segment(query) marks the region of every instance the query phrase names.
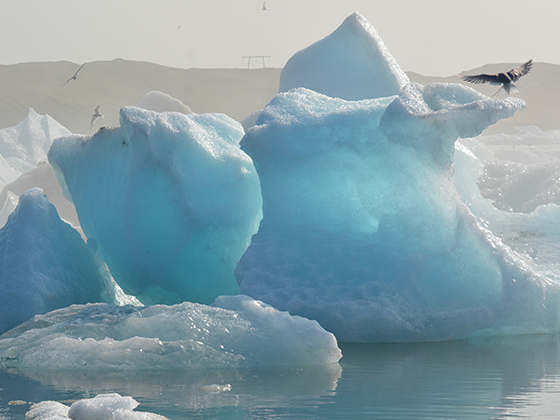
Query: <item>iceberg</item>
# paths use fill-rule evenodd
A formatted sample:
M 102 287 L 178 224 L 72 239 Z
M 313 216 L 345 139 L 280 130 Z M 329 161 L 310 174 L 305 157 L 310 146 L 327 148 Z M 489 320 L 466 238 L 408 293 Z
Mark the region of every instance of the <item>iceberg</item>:
M 20 195 L 29 190 L 36 187 L 41 188 L 49 201 L 56 209 L 60 218 L 81 233 L 81 229 L 74 205 L 66 199 L 50 164 L 47 161 L 38 163 L 37 167 L 21 175 L 14 181 L 4 186 L 0 193 L 0 228 L 4 226 L 9 216 L 17 205 Z
M 131 107 L 121 109 L 121 127 L 100 130 L 92 137 L 76 135 L 57 138 L 49 152 L 49 160 L 66 195 L 74 204 L 85 236 L 96 241 L 99 254 L 107 264 L 113 276 L 126 293 L 136 296 L 144 303 L 159 303 L 174 304 L 184 301 L 212 303 L 217 296 L 239 294 L 239 288 L 233 274 L 235 266 L 248 246 L 252 235 L 256 232 L 263 211 L 259 180 L 251 159 L 240 149 L 239 142 L 245 132 L 239 123 L 222 114 L 201 114 L 159 113 Z
M 0 336 L 0 363 L 4 368 L 13 367 L 23 370 L 37 368 L 51 370 L 124 371 L 170 371 L 194 369 L 236 368 L 240 367 L 317 365 L 337 363 L 342 356 L 335 337 L 323 329 L 317 322 L 279 311 L 263 303 L 242 295 L 219 297 L 213 306 L 187 302 L 176 305 L 120 306 L 101 304 L 75 305 L 40 315 Z
M 145 96 L 136 106 L 136 107 L 159 112 L 179 112 L 185 114 L 191 114 L 192 110 L 180 100 L 162 92 L 158 91 L 150 91 Z
M 271 101 L 241 141 L 242 149 L 253 159 L 259 175 L 263 198 L 263 218 L 259 230 L 237 267 L 236 274 L 242 292 L 291 313 L 315 319 L 342 342 L 430 341 L 460 339 L 476 334 L 557 331 L 559 321 L 555 310 L 559 286 L 530 269 L 527 263 L 481 225 L 458 195 L 452 174 L 456 139 L 479 136 L 486 127 L 527 107 L 521 99 L 493 100 L 464 85 L 436 83 L 425 86 L 406 82 L 392 59 L 371 62 L 366 53 L 346 66 L 377 75 L 380 81 L 392 80 L 394 88 L 388 92 L 368 95 L 372 99 L 344 100 L 351 88 L 340 83 L 342 93 L 326 93 L 321 82 L 315 92 L 305 83 L 293 83 Z M 366 26 L 356 14 L 348 18 L 334 33 L 291 58 L 298 66 L 285 66 L 291 80 L 312 80 L 305 72 L 312 72 L 318 81 L 335 66 L 314 65 L 335 55 L 340 42 L 351 50 L 356 46 L 338 40 L 359 22 L 359 33 Z M 378 38 L 367 37 L 371 51 L 387 51 Z M 324 86 L 338 85 L 327 81 Z
M 0 129 L 0 188 L 15 180 L 22 174 L 36 167 L 39 163 L 47 161 L 47 153 L 55 137 L 64 136 L 72 133 L 48 115 L 39 115 L 30 107 L 27 117 L 14 127 Z
M 350 100 L 357 100 L 390 96 L 398 94 L 403 87 L 409 83 L 408 76 L 404 73 L 388 50 L 372 25 L 360 13 L 354 13 L 345 19 L 343 23 L 330 35 L 293 55 L 281 71 L 279 92 L 286 92 L 293 88 L 303 87 L 329 96 Z
M 545 297 L 559 289 L 529 270 L 487 231 L 481 228 L 458 194 L 453 181 L 454 142 L 459 137 L 477 136 L 486 126 L 525 107 L 524 101 L 512 98 L 500 101 L 488 98 L 465 86 L 453 84 L 416 85 L 410 83 L 397 96 L 352 102 L 326 96 L 301 88 L 277 95 L 266 108 L 241 142 L 242 148 L 254 161 L 260 177 L 263 199 L 263 218 L 259 230 L 237 267 L 236 274 L 243 293 L 264 301 L 282 310 L 317 320 L 340 341 L 364 342 L 444 340 L 464 338 L 478 331 L 531 324 L 537 331 L 554 330 L 557 326 L 553 304 L 547 307 Z M 517 304 L 516 317 L 510 313 Z
M 42 314 L 55 309 L 66 307 L 75 303 L 82 303 L 107 301 L 119 304 L 118 292 L 106 267 L 94 254 L 78 233 L 72 227 L 61 221 L 55 209 L 48 201 L 39 187 L 22 194 L 17 207 L 10 216 L 6 224 L 0 231 L 0 332 L 4 332 L 30 319 L 36 314 Z

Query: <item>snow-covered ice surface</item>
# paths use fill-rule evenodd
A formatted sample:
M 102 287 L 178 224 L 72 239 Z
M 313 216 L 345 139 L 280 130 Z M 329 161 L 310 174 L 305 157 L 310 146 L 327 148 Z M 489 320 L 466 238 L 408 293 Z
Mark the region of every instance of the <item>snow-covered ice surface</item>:
M 270 366 L 292 366 L 336 363 L 342 356 L 334 336 L 326 331 L 316 322 L 279 311 L 263 303 L 242 295 L 219 297 L 213 306 L 186 302 L 176 305 L 156 305 L 141 307 L 100 304 L 75 305 L 40 315 L 0 336 L 0 362 L 4 368 L 61 370 L 98 371 L 166 371 L 209 368 Z
M 137 296 L 145 303 L 178 303 L 186 300 L 210 304 L 218 296 L 240 293 L 233 274 L 234 268 L 257 229 L 261 214 L 260 184 L 251 159 L 240 150 L 239 142 L 244 132 L 239 123 L 222 114 L 200 114 L 160 113 L 127 106 L 121 112 L 121 127 L 101 130 L 92 137 L 77 135 L 58 138 L 49 151 L 49 159 L 64 190 L 75 205 L 85 237 L 95 239 L 99 247 L 98 252 L 107 264 L 114 278 L 127 293 Z

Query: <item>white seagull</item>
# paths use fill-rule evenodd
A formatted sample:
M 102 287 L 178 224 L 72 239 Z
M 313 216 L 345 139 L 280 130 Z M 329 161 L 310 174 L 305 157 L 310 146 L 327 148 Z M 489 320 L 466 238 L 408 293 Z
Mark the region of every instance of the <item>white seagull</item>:
M 95 111 L 92 117 L 92 119 L 90 125 L 90 130 L 93 126 L 93 123 L 99 118 L 103 118 L 104 120 L 104 115 L 102 115 L 99 111 L 100 106 L 98 105 L 95 109 Z
M 66 84 L 72 80 L 76 80 L 78 73 L 85 65 L 85 62 L 76 72 L 73 76 L 66 81 L 61 87 L 62 87 Z
M 493 96 L 494 96 L 503 91 L 508 95 L 509 95 L 511 91 L 516 92 L 521 89 L 512 83 L 516 81 L 521 77 L 525 75 L 531 70 L 532 64 L 532 59 L 518 67 L 513 69 L 506 73 L 501 73 L 489 75 L 490 74 L 484 74 L 468 76 L 461 76 L 463 80 L 477 84 L 484 83 L 488 83 L 496 85 L 503 85 Z

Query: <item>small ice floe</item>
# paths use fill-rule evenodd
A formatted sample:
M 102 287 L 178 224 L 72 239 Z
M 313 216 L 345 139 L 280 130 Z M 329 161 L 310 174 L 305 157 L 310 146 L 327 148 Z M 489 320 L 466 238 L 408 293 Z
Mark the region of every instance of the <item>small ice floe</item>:
M 220 393 L 224 392 L 231 391 L 231 384 L 226 384 L 222 385 L 218 384 L 212 384 L 208 385 L 204 385 L 199 387 L 200 390 L 207 393 Z
M 28 404 L 28 402 L 21 400 L 12 400 L 8 402 L 8 405 L 13 406 L 23 405 Z
M 53 401 L 44 401 L 33 405 L 26 414 L 26 420 L 66 419 L 81 420 L 94 420 L 103 419 L 126 420 L 166 420 L 166 417 L 148 412 L 140 412 L 132 411 L 140 404 L 131 397 L 127 396 L 124 397 L 116 393 L 98 395 L 94 398 L 80 400 L 76 402 L 69 407 L 59 402 Z

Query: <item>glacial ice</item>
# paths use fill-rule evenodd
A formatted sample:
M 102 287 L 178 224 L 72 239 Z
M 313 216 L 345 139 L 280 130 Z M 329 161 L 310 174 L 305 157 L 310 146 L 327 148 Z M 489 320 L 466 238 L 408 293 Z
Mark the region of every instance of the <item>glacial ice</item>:
M 317 322 L 279 311 L 263 303 L 242 295 L 219 297 L 213 306 L 186 302 L 176 305 L 156 305 L 140 307 L 99 304 L 75 305 L 40 315 L 0 336 L 0 362 L 3 367 L 16 367 L 20 369 L 39 368 L 51 370 L 127 371 L 172 371 L 190 369 L 237 367 L 313 365 L 336 363 L 342 356 L 334 336 L 323 329 Z M 64 357 L 59 357 L 62 350 Z
M 408 77 L 398 65 L 371 24 L 360 13 L 354 13 L 345 19 L 343 23 L 330 35 L 293 55 L 282 69 L 280 80 L 280 92 L 286 92 L 293 88 L 303 87 L 329 96 L 350 100 L 355 100 L 384 97 L 398 94 L 409 81 Z
M 255 127 L 248 131 L 241 144 L 254 161 L 261 181 L 264 213 L 259 231 L 237 267 L 236 273 L 242 292 L 291 313 L 317 320 L 340 341 L 396 341 L 441 340 L 463 338 L 477 331 L 522 324 L 544 329 L 557 327 L 553 305 L 544 305 L 545 295 L 558 292 L 513 260 L 507 249 L 479 226 L 455 189 L 452 173 L 455 139 L 479 135 L 487 126 L 524 108 L 524 101 L 512 98 L 500 101 L 489 98 L 464 85 L 448 84 L 419 85 L 410 83 L 398 96 L 352 102 L 328 97 L 306 89 L 296 89 L 276 96 L 260 116 Z M 516 316 L 508 314 L 515 299 L 529 299 L 518 306 Z
M 0 189 L 5 185 L 15 180 L 22 174 L 34 168 L 42 161 L 47 161 L 47 153 L 55 137 L 72 134 L 68 130 L 48 115 L 39 115 L 30 107 L 27 117 L 14 127 L 0 129 Z
M 180 100 L 162 92 L 158 91 L 150 91 L 145 96 L 136 106 L 136 107 L 159 112 L 179 112 L 185 114 L 191 114 L 192 110 Z
M 20 195 L 33 188 L 38 187 L 42 189 L 50 203 L 54 205 L 60 218 L 71 225 L 75 229 L 81 232 L 81 229 L 74 205 L 66 199 L 51 166 L 48 162 L 41 162 L 37 167 L 21 175 L 14 181 L 4 186 L 0 193 L 0 228 L 4 226 L 9 216 L 17 205 Z
M 235 266 L 249 244 L 251 236 L 256 232 L 261 215 L 262 203 L 259 180 L 250 158 L 240 150 L 239 142 L 244 133 L 240 124 L 223 114 L 201 114 L 159 113 L 131 107 L 121 109 L 121 128 L 99 130 L 93 137 L 77 135 L 58 138 L 49 151 L 49 159 L 63 188 L 75 206 L 85 235 L 97 241 L 99 254 L 107 264 L 113 276 L 126 293 L 136 296 L 145 303 L 178 303 L 184 301 L 211 303 L 217 296 L 237 294 L 239 289 L 233 274 Z
M 187 115 L 128 107 L 121 109 L 121 127 L 100 129 L 94 136 L 67 135 L 55 140 L 48 156 L 66 196 L 74 203 L 90 247 L 104 260 L 124 290 L 147 303 L 167 303 L 147 307 L 115 306 L 102 303 L 71 306 L 40 315 L 5 333 L 0 340 L 0 360 L 4 367 L 103 370 L 179 369 L 334 363 L 342 357 L 334 338 L 356 342 L 449 340 L 487 334 L 558 331 L 559 286 L 547 273 L 536 271 L 530 261 L 489 230 L 521 221 L 543 226 L 545 221 L 558 220 L 558 205 L 536 200 L 537 209 L 529 215 L 505 213 L 483 197 L 475 185 L 485 169 L 475 153 L 489 153 L 466 138 L 477 136 L 488 126 L 526 107 L 520 99 L 493 100 L 462 84 L 411 84 L 368 22 L 356 13 L 331 35 L 295 55 L 283 71 L 280 92 L 263 111 L 249 116 L 242 125 L 221 114 Z M 0 235 L 9 232 L 21 212 L 17 209 Z M 69 240 L 55 236 L 54 248 Z M 47 269 L 57 258 L 45 257 Z
M 65 419 L 82 420 L 105 420 L 109 419 L 118 420 L 165 420 L 165 417 L 152 413 L 146 412 L 132 411 L 140 405 L 136 400 L 129 396 L 122 396 L 116 392 L 109 394 L 99 394 L 92 398 L 79 400 L 75 402 L 69 407 L 67 405 L 54 401 L 43 401 L 32 406 L 26 414 L 26 420 L 61 420 Z
M 117 294 L 112 278 L 105 266 L 93 253 L 82 239 L 79 233 L 70 226 L 60 220 L 54 207 L 48 202 L 41 189 L 35 188 L 25 193 L 20 197 L 18 205 L 0 232 L 0 334 L 26 321 L 35 315 L 77 303 L 106 301 L 118 303 Z

